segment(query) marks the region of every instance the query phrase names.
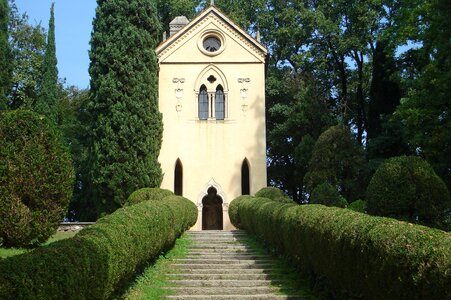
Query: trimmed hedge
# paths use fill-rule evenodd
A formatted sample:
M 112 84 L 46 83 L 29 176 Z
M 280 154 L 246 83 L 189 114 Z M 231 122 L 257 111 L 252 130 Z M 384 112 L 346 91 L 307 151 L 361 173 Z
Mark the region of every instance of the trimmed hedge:
M 312 192 L 310 199 L 310 203 L 315 204 L 320 204 L 328 206 L 332 206 L 344 208 L 346 207 L 348 203 L 344 197 L 340 195 L 336 188 L 327 182 L 317 185 Z
M 231 222 L 235 227 L 240 228 L 241 226 L 241 224 L 239 216 L 238 209 L 242 200 L 245 199 L 251 199 L 255 198 L 249 195 L 242 195 L 232 201 L 229 205 L 228 212 L 230 219 Z
M 351 203 L 346 207 L 349 209 L 357 212 L 364 213 L 365 213 L 366 206 L 366 202 L 363 200 L 359 199 Z
M 440 223 L 448 216 L 451 208 L 451 201 L 448 189 L 443 181 L 434 171 L 428 162 L 419 157 L 411 156 L 400 156 L 391 158 L 385 161 L 377 170 L 373 176 L 367 189 L 367 210 L 369 214 L 381 216 L 393 217 L 413 222 L 418 221 L 428 224 Z
M 197 221 L 197 208 L 193 203 L 185 198 L 177 196 L 171 196 L 161 201 L 147 201 L 131 206 L 119 209 L 112 214 L 98 220 L 96 224 L 84 229 L 73 238 L 56 242 L 46 247 L 39 248 L 29 253 L 5 259 L 0 261 L 0 299 L 109 299 L 115 290 L 127 283 L 137 269 L 143 266 L 150 260 L 158 257 L 175 238 Z
M 258 191 L 255 195 L 255 197 L 260 197 L 269 198 L 269 199 L 283 203 L 294 203 L 294 201 L 289 197 L 281 190 L 277 188 L 273 187 L 265 187 Z
M 302 269 L 313 273 L 320 277 L 325 277 L 336 290 L 346 290 L 349 294 L 367 299 L 450 299 L 451 289 L 451 235 L 443 231 L 386 218 L 370 216 L 348 210 L 312 204 L 308 205 L 282 204 L 266 198 L 246 197 L 239 197 L 229 205 L 235 209 L 230 210 L 232 223 L 237 227 L 253 233 L 290 258 Z
M 46 117 L 30 111 L 21 110 L 0 112 L 0 244 L 4 247 L 21 247 L 28 248 L 35 247 L 44 242 L 55 233 L 66 212 L 72 197 L 73 188 L 75 177 L 70 152 L 62 135 L 55 124 Z
M 174 195 L 175 194 L 171 191 L 166 189 L 156 188 L 144 188 L 137 190 L 130 195 L 124 205 L 125 206 L 133 205 L 144 201 L 153 200 L 161 200 L 166 197 Z

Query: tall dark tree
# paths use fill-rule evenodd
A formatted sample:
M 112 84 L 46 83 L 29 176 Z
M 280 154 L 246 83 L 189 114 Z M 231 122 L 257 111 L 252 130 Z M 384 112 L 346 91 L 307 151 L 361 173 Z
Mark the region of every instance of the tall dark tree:
M 58 74 L 56 53 L 55 36 L 54 2 L 52 4 L 50 14 L 49 26 L 46 49 L 42 67 L 42 77 L 40 85 L 39 94 L 38 98 L 34 106 L 34 110 L 39 113 L 45 115 L 56 122 L 57 114 L 58 83 Z
M 10 91 L 11 80 L 12 72 L 12 61 L 11 50 L 8 41 L 8 34 L 9 12 L 9 6 L 7 0 L 0 0 L 0 110 L 7 109 L 7 95 Z
M 372 77 L 370 89 L 370 96 L 368 108 L 368 117 L 367 136 L 369 140 L 376 137 L 382 133 L 382 125 L 384 116 L 391 116 L 400 102 L 401 94 L 400 86 L 395 77 L 397 71 L 392 52 L 384 41 L 378 41 L 373 56 L 373 60 Z
M 378 41 L 373 53 L 372 72 L 372 76 L 369 96 L 367 134 L 367 142 L 368 158 L 371 160 L 374 170 L 382 160 L 395 156 L 399 156 L 408 152 L 407 145 L 403 138 L 401 121 L 392 118 L 396 108 L 400 103 L 401 92 L 398 67 L 394 58 L 394 52 L 386 41 Z
M 132 192 L 143 187 L 159 187 L 162 177 L 162 172 L 157 159 L 160 151 L 162 135 L 162 118 L 157 106 L 157 61 L 155 51 L 157 34 L 159 29 L 156 3 L 151 0 L 99 0 L 93 25 L 90 56 L 91 62 L 89 70 L 91 77 L 91 90 L 88 111 L 91 117 L 90 146 L 88 160 L 90 185 L 85 187 L 98 215 L 111 212 L 120 207 Z

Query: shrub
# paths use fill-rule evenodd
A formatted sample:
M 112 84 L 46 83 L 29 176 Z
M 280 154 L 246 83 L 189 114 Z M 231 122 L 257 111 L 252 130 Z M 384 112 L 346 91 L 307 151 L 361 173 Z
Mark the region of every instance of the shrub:
M 281 190 L 277 188 L 273 187 L 265 187 L 258 191 L 255 195 L 255 197 L 261 197 L 284 203 L 293 203 L 293 200 L 289 197 Z
M 241 201 L 248 198 L 252 199 L 253 197 L 249 195 L 243 195 L 234 199 L 229 205 L 228 212 L 230 220 L 233 225 L 238 228 L 241 226 L 239 217 L 238 210 Z
M 44 242 L 55 233 L 67 210 L 72 195 L 74 180 L 74 174 L 70 154 L 60 133 L 55 125 L 48 118 L 29 111 L 17 110 L 9 112 L 0 113 L 0 238 L 3 242 L 3 247 L 32 247 Z
M 133 192 L 128 198 L 124 205 L 125 206 L 133 205 L 144 201 L 153 200 L 161 200 L 166 197 L 174 195 L 174 193 L 173 192 L 166 189 L 156 188 L 143 188 Z
M 326 182 L 325 183 L 319 184 L 313 191 L 310 197 L 310 202 L 314 204 L 322 204 L 328 206 L 333 206 L 345 208 L 347 206 L 347 202 L 338 192 L 335 187 Z
M 128 282 L 134 272 L 148 261 L 157 258 L 168 245 L 168 237 L 172 237 L 171 244 L 186 229 L 193 225 L 197 220 L 197 208 L 194 203 L 182 197 L 172 196 L 162 201 L 147 201 L 131 206 L 119 209 L 112 214 L 98 220 L 96 224 L 84 229 L 73 238 L 53 243 L 46 247 L 39 248 L 32 252 L 6 259 L 0 261 L 0 299 L 109 299 L 114 291 Z
M 240 228 L 255 234 L 290 258 L 300 268 L 327 280 L 336 291 L 346 290 L 350 296 L 368 299 L 448 299 L 450 290 L 449 279 L 449 272 L 451 265 L 451 237 L 449 233 L 439 230 L 411 224 L 387 218 L 370 216 L 349 210 L 312 204 L 308 205 L 283 204 L 265 198 L 246 197 L 239 200 L 232 214 L 239 214 L 230 218 L 240 220 Z
M 445 184 L 436 174 L 430 165 L 420 157 L 406 156 L 392 158 L 388 160 L 379 167 L 371 180 L 367 190 L 367 209 L 369 214 L 393 217 L 408 220 L 413 222 L 417 220 L 430 224 L 443 220 L 451 206 L 449 193 Z
M 365 213 L 366 203 L 365 201 L 359 199 L 351 203 L 346 207 L 349 209 L 358 212 Z
M 366 184 L 366 163 L 363 149 L 355 140 L 352 136 L 349 128 L 343 125 L 337 125 L 331 127 L 322 133 L 316 142 L 313 150 L 311 159 L 304 180 L 307 192 L 312 193 L 315 187 L 324 182 L 328 182 L 334 186 L 339 187 L 339 191 L 342 196 L 351 201 L 355 200 L 364 195 Z

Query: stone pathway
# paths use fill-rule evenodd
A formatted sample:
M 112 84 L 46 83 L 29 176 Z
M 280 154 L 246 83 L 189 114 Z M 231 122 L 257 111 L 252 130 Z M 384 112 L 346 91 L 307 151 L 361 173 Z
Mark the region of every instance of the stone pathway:
M 228 299 L 302 299 L 302 297 L 294 296 L 294 292 L 287 287 L 290 279 L 284 278 L 283 270 L 278 269 L 276 264 L 277 260 L 268 255 L 259 253 L 248 247 L 243 241 L 248 235 L 242 231 L 203 231 L 199 232 L 186 232 L 193 243 L 186 258 L 174 260 L 173 267 L 168 268 L 168 276 L 174 287 L 167 287 L 175 293 L 166 299 L 213 299 L 217 300 Z

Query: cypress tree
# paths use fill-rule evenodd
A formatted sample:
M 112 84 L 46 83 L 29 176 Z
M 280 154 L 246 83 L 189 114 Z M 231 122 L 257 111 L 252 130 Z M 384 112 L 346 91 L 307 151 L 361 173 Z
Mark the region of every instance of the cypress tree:
M 373 63 L 372 78 L 369 95 L 368 113 L 367 134 L 368 141 L 367 144 L 368 158 L 374 160 L 370 167 L 374 170 L 383 159 L 404 154 L 407 152 L 407 146 L 402 137 L 403 136 L 401 132 L 402 124 L 392 118 L 392 116 L 396 108 L 400 103 L 401 95 L 400 85 L 396 77 L 397 68 L 396 63 L 393 57 L 393 51 L 387 42 L 383 41 L 378 41 L 373 54 Z
M 9 92 L 12 73 L 12 61 L 11 50 L 8 41 L 8 34 L 9 12 L 9 6 L 7 0 L 0 0 L 0 110 L 7 109 L 7 95 Z
M 90 63 L 91 87 L 88 111 L 91 118 L 90 143 L 88 162 L 90 187 L 84 187 L 97 210 L 98 215 L 111 212 L 123 205 L 129 195 L 134 191 L 143 187 L 159 187 L 162 177 L 162 173 L 158 160 L 162 137 L 162 119 L 157 104 L 157 61 L 155 52 L 156 40 L 159 28 L 156 6 L 153 0 L 98 0 L 91 39 Z
M 373 57 L 373 63 L 372 78 L 370 90 L 370 98 L 368 112 L 368 126 L 367 130 L 369 139 L 376 137 L 382 133 L 382 124 L 384 120 L 380 119 L 384 116 L 391 116 L 400 102 L 401 94 L 399 83 L 395 81 L 393 77 L 396 70 L 395 62 L 387 44 L 382 41 L 377 42 Z
M 42 78 L 39 93 L 34 110 L 39 113 L 47 116 L 55 122 L 57 117 L 57 110 L 58 86 L 58 75 L 55 40 L 54 7 L 54 3 L 52 3 L 49 23 L 48 38 L 42 68 Z

